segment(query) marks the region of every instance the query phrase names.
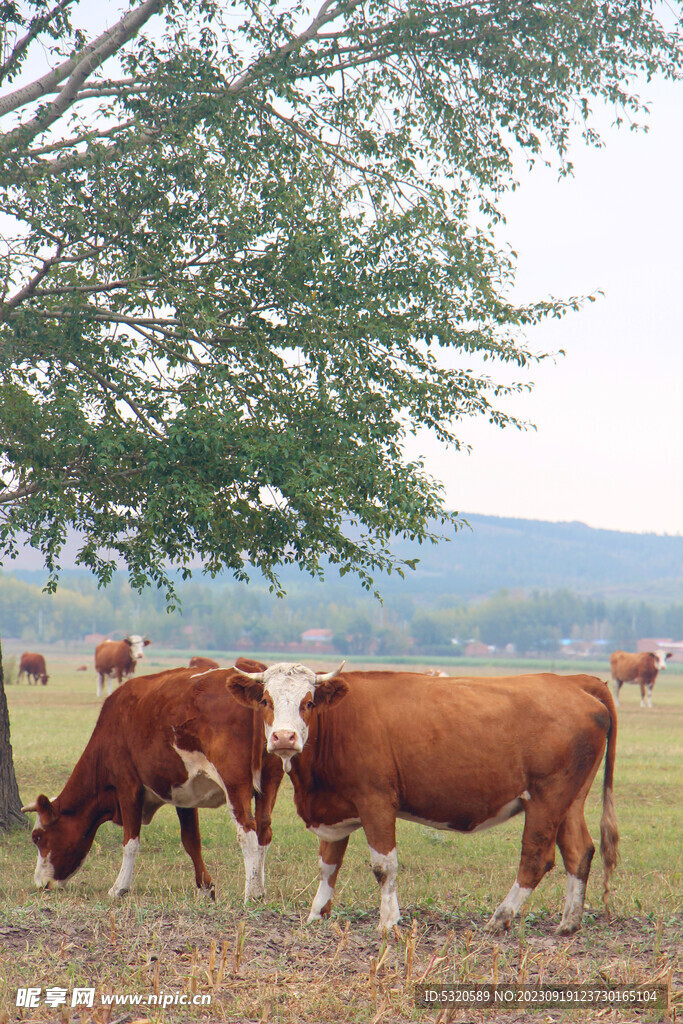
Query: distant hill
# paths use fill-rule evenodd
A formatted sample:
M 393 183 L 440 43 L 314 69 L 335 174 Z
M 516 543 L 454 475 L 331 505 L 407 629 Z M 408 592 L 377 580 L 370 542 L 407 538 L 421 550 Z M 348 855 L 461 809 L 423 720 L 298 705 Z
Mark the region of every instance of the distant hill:
M 419 558 L 416 572 L 407 572 L 405 580 L 395 575 L 376 580 L 380 592 L 388 598 L 401 594 L 424 595 L 429 599 L 448 594 L 465 600 L 488 595 L 502 588 L 513 590 L 553 590 L 564 587 L 580 594 L 616 600 L 624 598 L 666 603 L 683 601 L 683 536 L 640 534 L 594 529 L 578 522 L 557 523 L 471 514 L 462 514 L 471 527 L 460 530 L 452 539 L 433 546 L 396 541 L 394 549 L 399 558 Z M 286 589 L 299 592 L 315 587 L 360 593 L 359 583 L 349 575 L 340 580 L 334 569 L 328 569 L 326 584 L 315 583 L 293 566 L 281 572 Z M 17 561 L 4 564 L 5 571 L 37 583 L 44 579 L 38 554 L 27 549 Z M 213 583 L 225 586 L 233 577 L 223 575 Z M 73 568 L 73 558 L 64 557 L 65 570 Z M 198 574 L 193 578 L 208 586 L 212 582 Z M 76 544 L 71 542 L 67 551 L 76 551 Z M 66 572 L 63 581 L 66 585 L 71 572 Z
M 501 588 L 530 590 L 566 588 L 585 595 L 610 598 L 642 598 L 649 601 L 678 601 L 683 599 L 683 537 L 628 533 L 591 528 L 579 522 L 557 523 L 470 514 L 464 514 L 470 527 L 459 531 L 453 540 L 434 547 L 397 543 L 394 550 L 402 557 L 420 557 L 420 562 L 410 586 L 452 593 L 468 598 L 490 594 Z

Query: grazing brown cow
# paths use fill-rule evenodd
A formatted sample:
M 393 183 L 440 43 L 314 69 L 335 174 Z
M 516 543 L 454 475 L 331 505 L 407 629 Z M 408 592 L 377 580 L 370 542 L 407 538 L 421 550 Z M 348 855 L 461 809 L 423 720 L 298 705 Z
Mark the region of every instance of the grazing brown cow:
M 243 703 L 261 708 L 269 751 L 280 755 L 293 783 L 297 812 L 320 839 L 320 882 L 308 921 L 329 915 L 336 882 L 350 833 L 362 826 L 369 844 L 372 868 L 381 888 L 380 930 L 392 929 L 400 917 L 396 886 L 398 864 L 395 833 L 396 817 L 459 832 L 476 832 L 496 825 L 523 811 L 525 816 L 521 860 L 515 883 L 488 923 L 492 929 L 506 928 L 545 873 L 553 867 L 557 843 L 567 871 L 567 898 L 558 933 L 570 934 L 580 927 L 586 888 L 594 847 L 584 819 L 584 803 L 606 750 L 600 846 L 605 870 L 605 898 L 616 859 L 618 838 L 613 801 L 613 778 L 617 724 L 613 698 L 602 680 L 587 676 L 525 675 L 509 678 L 439 679 L 408 673 L 370 672 L 318 675 L 302 665 L 278 664 L 264 672 L 235 675 L 229 689 Z
M 217 669 L 220 667 L 218 663 L 212 659 L 201 656 L 193 656 L 190 660 L 189 667 L 200 670 L 206 670 Z
M 26 652 L 21 655 L 20 665 L 17 678 L 18 683 L 21 679 L 22 675 L 26 673 L 28 685 L 33 684 L 37 685 L 39 681 L 43 685 L 47 684 L 49 677 L 46 670 L 46 663 L 42 654 L 30 652 Z
M 97 696 L 103 696 L 104 680 L 107 679 L 108 694 L 112 693 L 114 676 L 117 680 L 117 685 L 136 672 L 136 662 L 144 657 L 144 647 L 152 642 L 147 638 L 137 635 L 130 635 L 119 641 L 105 640 L 96 647 L 95 656 L 95 668 L 98 675 L 97 688 Z
M 214 896 L 214 885 L 202 859 L 197 807 L 214 808 L 226 803 L 235 822 L 246 869 L 245 900 L 265 894 L 265 857 L 272 835 L 270 817 L 283 771 L 280 759 L 267 753 L 261 718 L 234 701 L 226 686 L 236 674 L 234 668 L 197 676 L 192 670 L 180 668 L 129 680 L 105 700 L 91 738 L 60 795 L 51 801 L 43 794 L 23 811 L 38 813 L 32 837 L 38 849 L 35 885 L 52 887 L 69 878 L 82 865 L 101 823 L 110 820 L 123 827 L 123 864 L 109 894 L 117 897 L 130 889 L 142 823 L 147 825 L 162 804 L 175 805 L 180 823 L 182 844 L 194 863 L 196 886 Z M 258 663 L 244 662 L 246 668 L 258 667 Z M 250 806 L 255 794 L 255 817 Z
M 641 696 L 640 707 L 652 708 L 652 691 L 659 671 L 663 671 L 666 666 L 666 662 L 672 655 L 663 651 L 652 652 L 632 653 L 621 651 L 614 651 L 610 657 L 611 674 L 615 684 L 615 703 L 619 708 L 619 695 L 621 687 L 624 683 L 635 683 L 640 686 Z

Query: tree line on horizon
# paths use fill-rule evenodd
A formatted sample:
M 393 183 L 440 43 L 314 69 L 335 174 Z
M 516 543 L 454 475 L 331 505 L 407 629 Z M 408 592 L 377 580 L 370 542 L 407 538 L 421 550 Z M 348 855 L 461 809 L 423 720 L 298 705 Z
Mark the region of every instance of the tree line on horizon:
M 7 574 L 0 574 L 0 636 L 21 639 L 31 648 L 54 642 L 78 643 L 91 634 L 146 633 L 159 647 L 208 651 L 237 650 L 286 650 L 289 645 L 300 643 L 302 633 L 312 629 L 327 629 L 331 634 L 329 645 L 341 654 L 401 656 L 409 653 L 439 656 L 457 656 L 471 639 L 500 649 L 510 646 L 517 654 L 556 652 L 564 640 L 604 643 L 608 648 L 634 649 L 639 638 L 661 636 L 676 639 L 683 637 L 683 604 L 656 605 L 641 601 L 594 599 L 563 589 L 526 592 L 501 590 L 479 601 L 465 601 L 453 595 L 438 595 L 431 604 L 425 604 L 424 595 L 390 597 L 382 604 L 367 596 L 345 592 L 341 587 L 296 587 L 284 598 L 275 598 L 266 587 L 230 585 L 215 588 L 189 582 L 179 590 L 183 609 L 168 613 L 163 595 L 149 590 L 138 595 L 121 573 L 106 590 L 99 590 L 93 577 L 77 577 L 53 595 L 36 585 Z

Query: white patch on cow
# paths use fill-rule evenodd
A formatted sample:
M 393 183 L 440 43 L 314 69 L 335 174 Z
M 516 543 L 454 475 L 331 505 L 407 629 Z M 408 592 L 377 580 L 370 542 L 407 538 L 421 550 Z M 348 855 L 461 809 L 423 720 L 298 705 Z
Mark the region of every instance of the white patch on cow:
M 43 888 L 47 886 L 51 888 L 59 885 L 54 878 L 54 869 L 49 856 L 44 857 L 38 852 L 37 862 L 34 874 L 34 882 L 37 888 Z
M 496 930 L 502 928 L 506 928 L 520 910 L 524 902 L 533 890 L 529 888 L 520 887 L 516 880 L 506 896 L 487 923 L 488 928 Z
M 586 888 L 586 883 L 568 873 L 567 878 L 567 890 L 565 906 L 560 924 L 557 929 L 559 934 L 568 934 L 577 930 L 580 925 L 583 913 Z
M 254 791 L 261 794 L 261 773 L 260 769 L 252 771 L 252 783 Z
M 671 658 L 671 653 L 668 653 L 662 650 L 660 650 L 655 653 L 655 661 L 658 671 L 664 671 L 666 668 L 666 664 L 667 660 Z
M 122 867 L 116 880 L 109 891 L 109 896 L 114 897 L 121 896 L 128 892 L 131 886 L 135 861 L 140 845 L 140 840 L 138 836 L 129 840 L 124 846 Z
M 315 692 L 316 675 L 311 669 L 299 664 L 279 663 L 268 668 L 264 674 L 264 691 L 268 693 L 273 703 L 273 724 L 265 726 L 268 750 L 281 756 L 286 771 L 290 770 L 292 757 L 301 752 L 308 737 L 308 729 L 300 713 L 300 705 L 306 694 Z M 277 749 L 278 737 L 283 734 L 292 735 L 290 747 Z
M 214 765 L 206 757 L 201 751 L 187 751 L 174 745 L 173 748 L 182 760 L 189 778 L 179 786 L 172 787 L 170 801 L 174 806 L 185 807 L 215 808 L 224 804 L 228 798 L 223 781 Z
M 270 844 L 262 845 L 257 843 L 257 871 L 259 895 L 265 897 L 266 892 L 265 871 L 265 867 L 266 855 Z
M 332 825 L 324 824 L 313 826 L 308 826 L 308 829 L 314 833 L 319 839 L 329 842 L 335 842 L 348 836 L 357 829 L 361 827 L 361 821 L 357 818 L 346 819 Z
M 262 877 L 262 856 L 259 849 L 257 833 L 253 830 L 246 830 L 237 824 L 237 837 L 241 848 L 245 866 L 245 873 L 246 877 L 245 884 L 244 900 L 255 899 L 265 896 L 265 890 L 264 877 Z
M 400 910 L 397 895 L 397 885 L 398 861 L 396 847 L 387 854 L 380 854 L 370 846 L 371 865 L 380 885 L 381 894 L 379 931 L 383 932 L 388 931 L 394 927 L 400 919 Z
M 337 869 L 338 864 L 326 864 L 321 856 L 319 859 L 320 875 L 320 882 L 307 919 L 307 923 L 311 923 L 316 920 L 320 920 L 322 916 L 321 911 L 332 899 L 334 895 L 334 888 L 330 883 L 330 879 Z

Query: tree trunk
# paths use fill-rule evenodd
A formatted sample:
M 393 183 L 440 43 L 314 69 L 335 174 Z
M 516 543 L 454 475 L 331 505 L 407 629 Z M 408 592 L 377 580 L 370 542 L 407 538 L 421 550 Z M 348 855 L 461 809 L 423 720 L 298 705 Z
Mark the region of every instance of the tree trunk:
M 14 770 L 12 749 L 10 739 L 10 726 L 8 709 L 4 685 L 4 676 L 2 662 L 2 651 L 0 643 L 0 832 L 19 826 L 28 826 L 28 819 L 21 812 L 21 803 Z

